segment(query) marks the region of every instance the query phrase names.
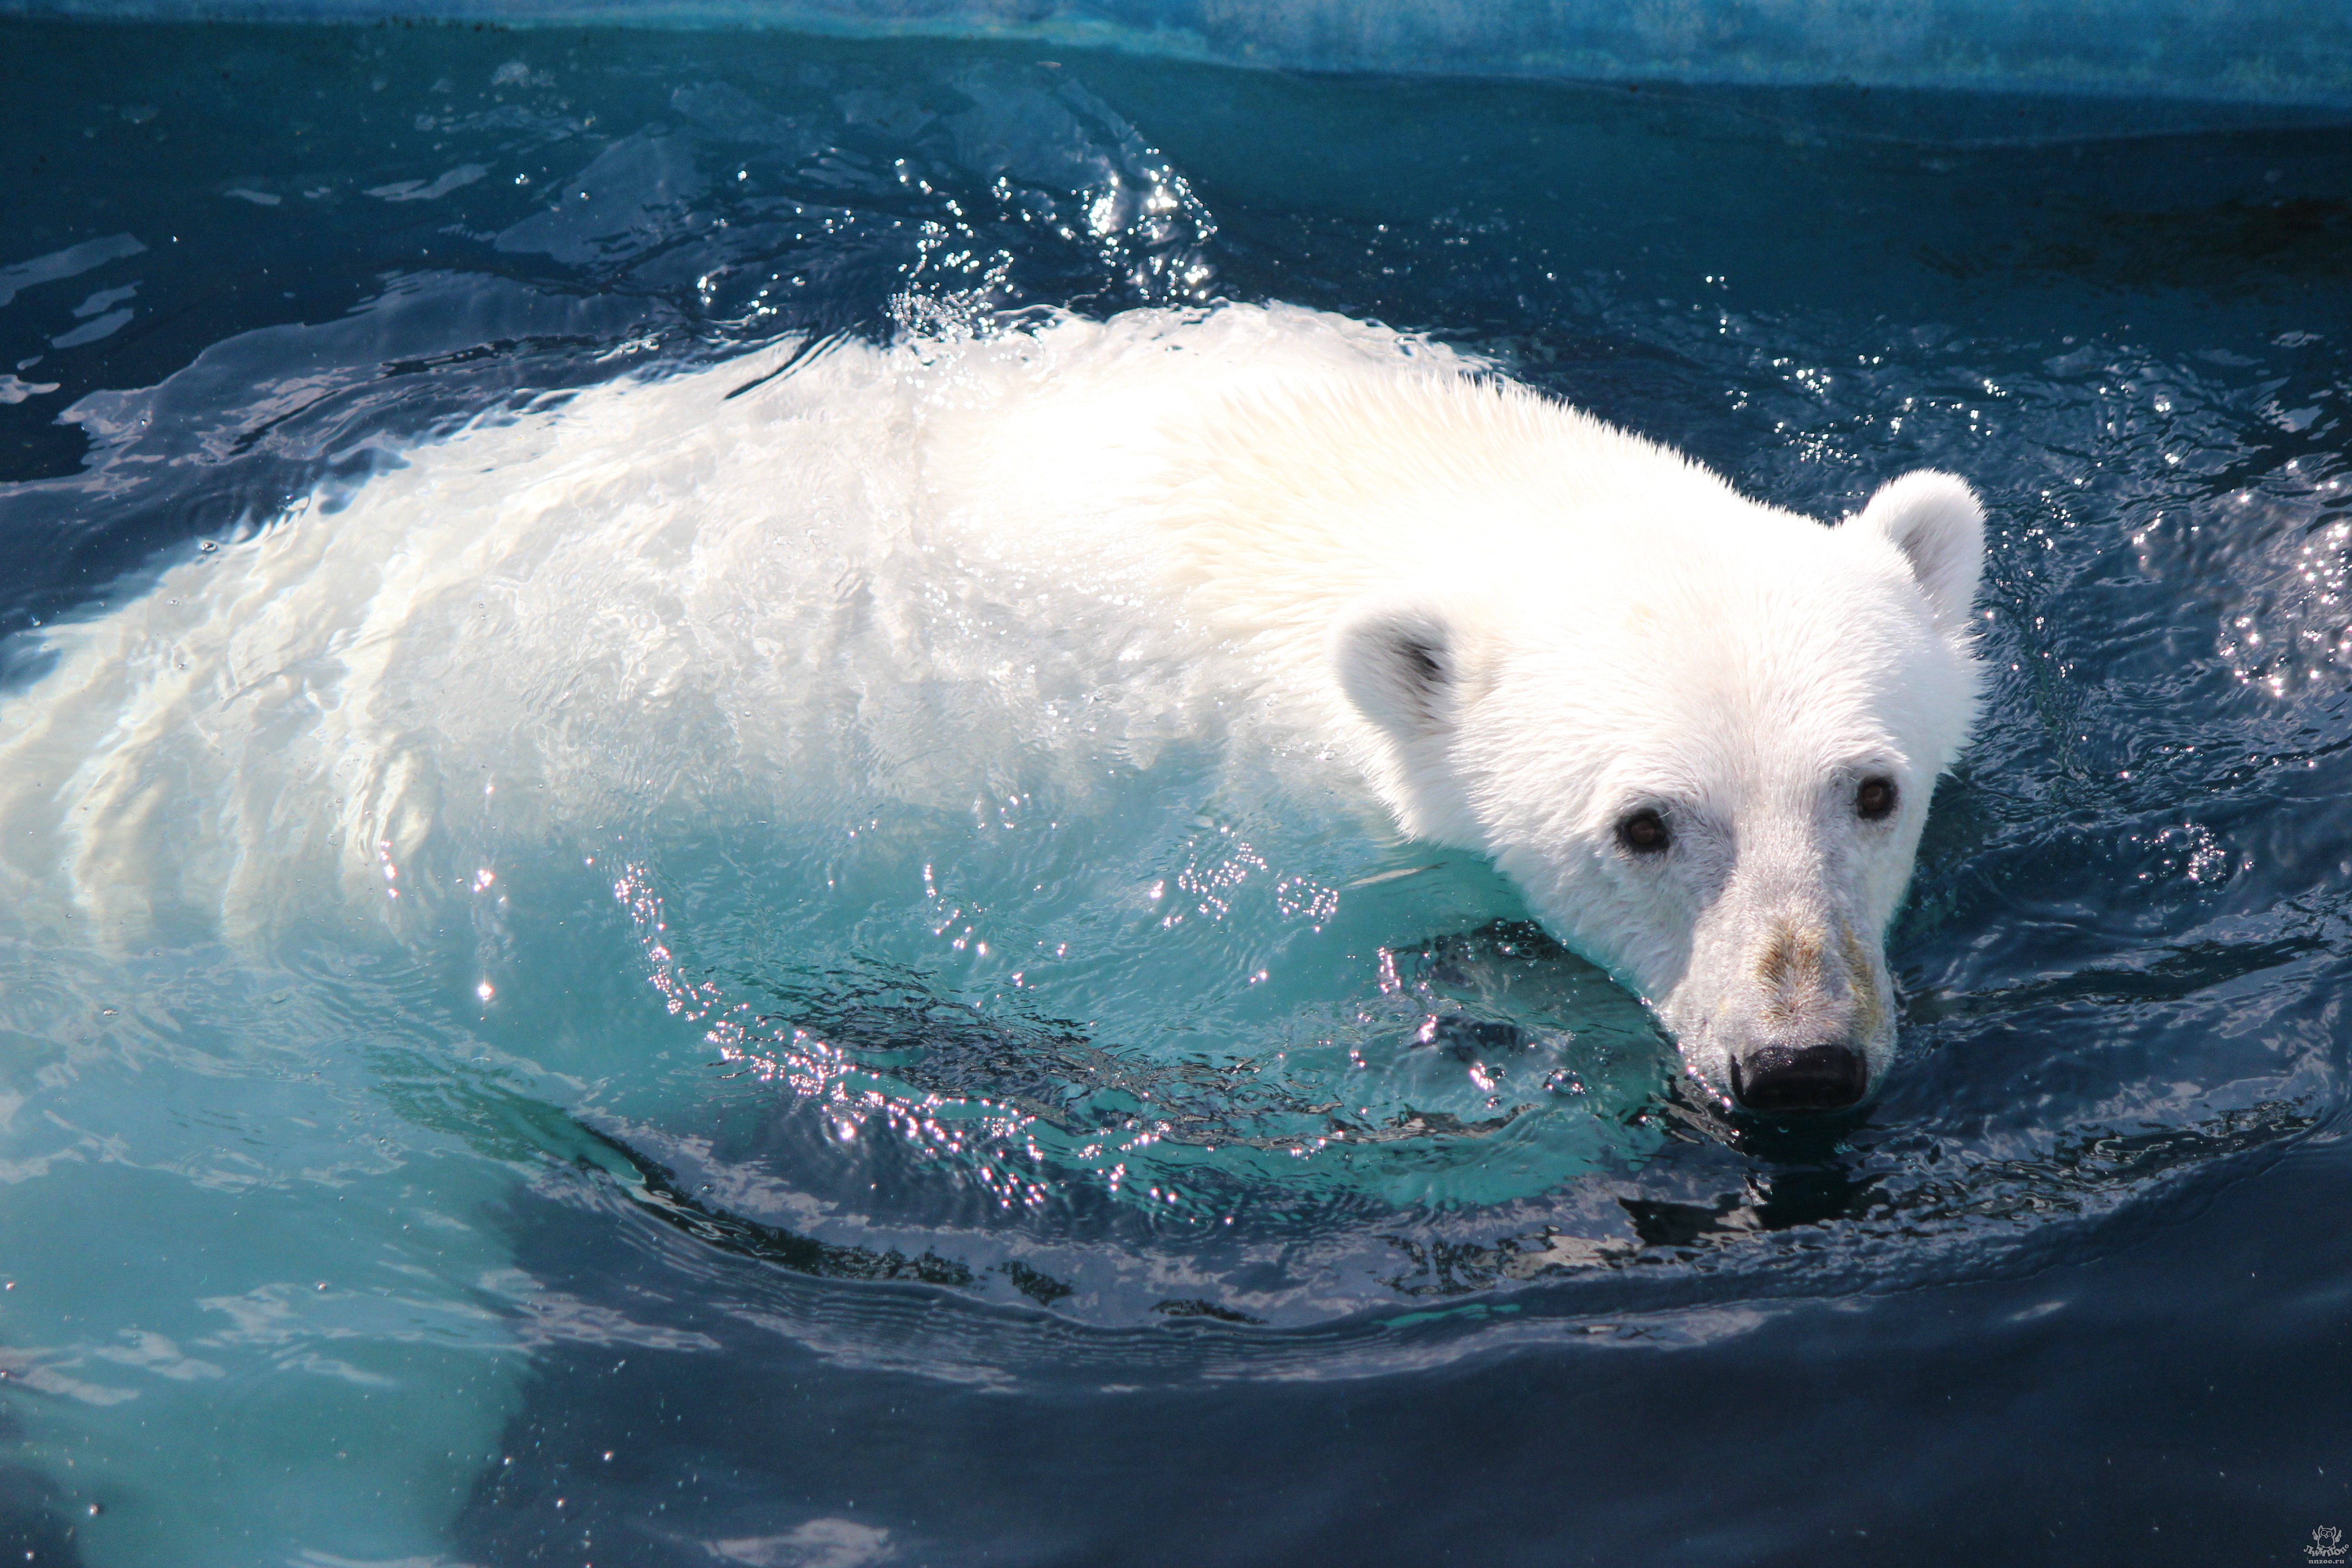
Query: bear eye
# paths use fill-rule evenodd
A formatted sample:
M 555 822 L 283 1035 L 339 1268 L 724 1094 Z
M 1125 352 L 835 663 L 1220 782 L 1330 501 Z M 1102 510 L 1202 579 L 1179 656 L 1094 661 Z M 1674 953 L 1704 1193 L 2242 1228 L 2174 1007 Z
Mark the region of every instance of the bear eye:
M 1855 807 L 1858 816 L 1866 820 L 1881 820 L 1894 813 L 1897 798 L 1896 786 L 1892 780 L 1883 777 L 1874 777 L 1863 781 L 1856 792 Z
M 1617 826 L 1617 837 L 1626 850 L 1638 855 L 1654 854 L 1668 848 L 1671 835 L 1657 810 L 1645 808 L 1632 814 L 1622 820 Z

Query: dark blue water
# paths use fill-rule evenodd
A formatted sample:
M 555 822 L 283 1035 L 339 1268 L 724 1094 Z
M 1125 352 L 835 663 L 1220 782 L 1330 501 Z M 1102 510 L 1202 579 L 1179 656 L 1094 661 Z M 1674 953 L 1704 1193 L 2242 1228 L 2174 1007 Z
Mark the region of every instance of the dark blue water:
M 1902 1060 L 1865 1116 L 1811 1130 L 1727 1127 L 1684 1101 L 1622 1022 L 1608 1139 L 1574 1141 L 1553 1108 L 1506 1160 L 1464 1118 L 1402 1126 L 1377 1173 L 1233 1151 L 1297 1110 L 1213 1048 L 1171 1054 L 1066 1016 L 1020 1014 L 886 941 L 780 952 L 761 933 L 795 930 L 793 893 L 682 828 L 648 874 L 713 969 L 905 1092 L 1059 1110 L 1076 1141 L 1096 1095 L 1156 1093 L 1193 1202 L 1143 1210 L 1075 1155 L 962 1164 L 885 1135 L 845 1149 L 789 1079 L 716 1060 L 651 989 L 641 909 L 546 873 L 508 986 L 541 1002 L 500 1022 L 446 1004 L 474 936 L 395 953 L 312 932 L 257 965 L 196 942 L 98 959 L 11 929 L 0 994 L 0 1543 L 39 1563 L 2305 1563 L 2317 1529 L 2351 1526 L 2352 1195 L 2340 991 L 2352 953 L 2352 477 L 2341 451 L 2352 376 L 2352 129 L 2210 126 L 2182 108 L 1821 90 L 1731 92 L 1304 79 L 1017 47 L 552 31 L 5 26 L 0 205 L 0 728 L 37 700 L 57 619 L 105 615 L 169 566 L 273 523 L 318 529 L 404 447 L 489 411 L 798 339 L 885 342 L 1049 310 L 1286 300 L 1423 332 L 1717 466 L 1760 497 L 1829 517 L 1915 465 L 1964 473 L 1989 502 L 1991 698 L 1976 748 L 1940 793 L 1893 954 L 1906 1000 Z M 1531 993 L 1601 1018 L 1587 974 L 1513 924 L 1508 894 L 1461 868 L 1369 910 L 1436 1009 Z M 1134 813 L 1191 823 L 1181 758 Z M 1333 950 L 1334 1006 L 1370 969 Z M 1036 1201 L 997 1203 L 1015 1163 Z

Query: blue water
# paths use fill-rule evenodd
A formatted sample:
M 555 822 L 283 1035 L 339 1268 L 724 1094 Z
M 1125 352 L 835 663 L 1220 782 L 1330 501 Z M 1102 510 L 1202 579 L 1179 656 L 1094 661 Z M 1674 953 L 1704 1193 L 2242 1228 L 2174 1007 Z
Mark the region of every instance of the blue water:
M 1671 1050 L 1599 975 L 1549 946 L 1495 876 L 1176 746 L 1081 797 L 1021 776 L 1003 804 L 886 802 L 857 851 L 787 821 L 703 820 L 656 790 L 523 841 L 454 807 L 409 884 L 497 868 L 394 939 L 338 905 L 256 942 L 162 919 L 111 944 L 12 911 L 0 934 L 0 1547 L 87 1564 L 289 1563 L 2303 1563 L 2315 1528 L 2351 1524 L 2345 1060 L 2352 493 L 2340 445 L 2352 379 L 2352 130 L 2142 105 L 1865 91 L 1549 86 L 1298 78 L 1037 46 L 627 32 L 75 26 L 5 24 L 6 251 L 0 253 L 0 735 L 45 705 L 62 642 L 286 531 L 353 528 L 452 431 L 564 416 L 566 395 L 634 376 L 801 374 L 820 344 L 930 341 L 1072 312 L 1284 300 L 1419 332 L 1715 464 L 1759 497 L 1832 517 L 1910 466 L 1962 472 L 1989 501 L 1991 698 L 1976 748 L 1938 794 L 1912 899 L 1889 944 L 1906 1001 L 1901 1059 L 1866 1115 L 1802 1131 L 1725 1126 L 1674 1092 Z M 693 778 L 671 735 L 645 757 Z

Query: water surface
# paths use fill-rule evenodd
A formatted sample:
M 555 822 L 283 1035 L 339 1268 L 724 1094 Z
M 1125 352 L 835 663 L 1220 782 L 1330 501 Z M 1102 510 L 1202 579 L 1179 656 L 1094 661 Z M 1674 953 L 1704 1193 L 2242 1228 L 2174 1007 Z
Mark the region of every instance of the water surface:
M 10 26 L 9 194 L 0 391 L 0 732 L 43 713 L 72 643 L 287 542 L 373 527 L 469 441 L 504 444 L 482 493 L 616 387 L 810 374 L 827 349 L 986 341 L 1047 317 L 1277 301 L 1381 322 L 1686 448 L 1765 499 L 1830 519 L 1907 467 L 1950 468 L 1988 499 L 1990 700 L 1978 745 L 1942 789 L 1892 953 L 1906 1002 L 1901 1060 L 1865 1115 L 1802 1131 L 1724 1126 L 1675 1090 L 1671 1056 L 1629 1001 L 1540 937 L 1492 872 L 1396 838 L 1339 800 L 1189 744 L 1136 750 L 1083 794 L 1048 769 L 991 795 L 836 797 L 818 769 L 790 817 L 689 810 L 717 753 L 674 713 L 607 705 L 595 734 L 636 734 L 644 784 L 580 816 L 467 796 L 408 868 L 421 914 L 399 927 L 336 886 L 261 938 L 142 908 L 136 943 L 16 909 L 0 930 L 1 1539 L 58 1562 L 835 1563 L 1118 1561 L 2287 1562 L 2345 1512 L 2344 1047 L 2347 581 L 2347 132 L 2310 127 L 2168 134 L 2178 110 L 1983 99 L 1299 79 L 1031 47 L 625 32 Z M 200 823 L 232 795 L 138 775 L 118 795 Z M 174 643 L 127 640 L 126 676 L 163 675 Z M 264 844 L 247 875 L 293 874 L 310 848 Z M 457 603 L 415 635 L 471 647 Z M 950 698 L 903 718 L 955 732 Z

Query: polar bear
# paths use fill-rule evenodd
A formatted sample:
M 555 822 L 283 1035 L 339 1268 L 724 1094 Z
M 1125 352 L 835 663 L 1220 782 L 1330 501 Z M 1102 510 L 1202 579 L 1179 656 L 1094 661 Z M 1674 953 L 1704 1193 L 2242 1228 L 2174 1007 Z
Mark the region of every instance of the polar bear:
M 1088 511 L 1004 528 L 1068 557 L 1104 531 L 1156 543 L 1190 613 L 1250 652 L 1260 679 L 1311 696 L 1307 721 L 1336 738 L 1406 833 L 1486 857 L 1516 883 L 1541 923 L 1654 1007 L 1696 1078 L 1727 1103 L 1759 1112 L 1821 1111 L 1857 1104 L 1882 1080 L 1895 1047 L 1894 997 L 1882 942 L 1908 882 L 1934 783 L 1966 744 L 1979 698 L 1971 612 L 1984 554 L 1980 504 L 1960 479 L 1925 469 L 1886 482 L 1858 514 L 1833 528 L 1742 496 L 1727 481 L 1670 449 L 1461 363 L 1297 364 L 1273 354 L 1240 368 L 1123 378 L 1117 391 L 1081 374 L 1046 383 L 1029 403 L 939 434 L 933 480 L 961 499 L 1021 495 L 1024 479 L 1086 454 Z M 1181 331 L 1157 343 L 1166 360 L 1190 349 Z
M 1896 479 L 1836 527 L 1748 499 L 1701 466 L 1412 337 L 1301 309 L 1231 306 L 1034 322 L 967 341 L 858 345 L 611 385 L 413 448 L 328 515 L 320 497 L 248 540 L 168 566 L 136 602 L 47 632 L 53 668 L 0 707 L 0 890 L 24 932 L 220 933 L 248 942 L 306 919 L 325 888 L 412 922 L 435 878 L 400 878 L 437 828 L 485 820 L 499 790 L 501 832 L 537 835 L 648 789 L 685 811 L 759 810 L 772 779 L 861 756 L 868 783 L 911 795 L 961 788 L 954 769 L 1009 745 L 1149 760 L 1169 740 L 1217 722 L 1354 778 L 1407 834 L 1490 858 L 1547 927 L 1654 1008 L 1697 1081 L 1727 1104 L 1776 1114 L 1859 1103 L 1885 1074 L 1895 1037 L 1883 936 L 1906 886 L 1934 783 L 1966 743 L 1978 698 L 1970 616 L 1983 549 L 1980 508 L 1960 479 L 1928 471 Z

